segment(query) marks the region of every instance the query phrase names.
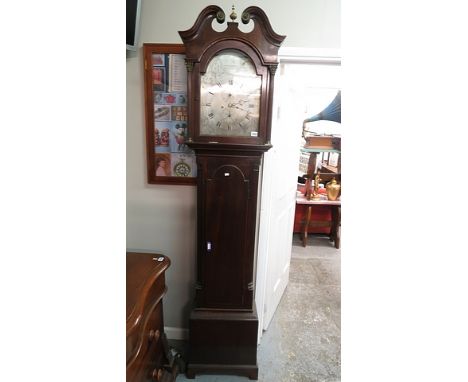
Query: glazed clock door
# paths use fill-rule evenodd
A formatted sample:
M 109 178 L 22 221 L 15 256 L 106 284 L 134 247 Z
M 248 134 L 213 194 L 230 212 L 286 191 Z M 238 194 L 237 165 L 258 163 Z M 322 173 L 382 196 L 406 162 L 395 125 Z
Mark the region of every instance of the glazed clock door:
M 258 171 L 253 171 L 252 167 L 245 158 L 207 158 L 198 160 L 205 163 L 207 174 L 203 195 L 205 209 L 202 213 L 204 224 L 204 246 L 205 253 L 202 259 L 202 292 L 201 307 L 208 308 L 242 309 L 251 310 L 253 301 L 253 263 L 255 232 L 254 219 L 258 178 Z
M 206 72 L 201 76 L 200 99 L 200 136 L 230 136 L 257 137 L 259 129 L 260 97 L 262 81 L 262 77 L 258 75 L 253 64 L 248 56 L 236 50 L 224 50 L 214 56 L 209 62 Z

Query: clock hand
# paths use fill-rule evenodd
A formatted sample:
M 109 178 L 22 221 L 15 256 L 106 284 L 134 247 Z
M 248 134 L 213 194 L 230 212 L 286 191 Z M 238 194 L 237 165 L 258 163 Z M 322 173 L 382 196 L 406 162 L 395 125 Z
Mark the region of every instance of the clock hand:
M 222 121 L 227 120 L 225 119 L 231 118 L 231 114 L 229 111 L 228 115 L 223 118 L 221 118 Z
M 236 106 L 233 107 L 237 109 L 239 110 L 246 111 L 248 111 L 246 109 Z
M 240 101 L 233 103 L 228 103 L 228 107 L 230 108 L 235 107 L 237 107 L 237 105 L 244 104 L 244 103 L 249 101 L 246 100 L 240 100 Z

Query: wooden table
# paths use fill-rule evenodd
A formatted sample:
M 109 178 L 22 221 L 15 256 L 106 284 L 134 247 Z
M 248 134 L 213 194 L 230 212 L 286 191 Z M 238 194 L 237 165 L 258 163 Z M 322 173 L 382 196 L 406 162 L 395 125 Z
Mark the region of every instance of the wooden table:
M 334 242 L 335 248 L 340 249 L 340 233 L 339 233 L 341 217 L 341 200 L 332 201 L 328 200 L 323 194 L 321 200 L 309 200 L 302 194 L 298 194 L 296 197 L 296 204 L 303 205 L 308 205 L 307 213 L 306 218 L 304 222 L 302 233 L 302 238 L 303 246 L 306 247 L 307 243 L 308 228 L 311 221 L 312 206 L 317 205 L 330 206 L 332 214 L 331 228 L 330 235 L 330 240 Z

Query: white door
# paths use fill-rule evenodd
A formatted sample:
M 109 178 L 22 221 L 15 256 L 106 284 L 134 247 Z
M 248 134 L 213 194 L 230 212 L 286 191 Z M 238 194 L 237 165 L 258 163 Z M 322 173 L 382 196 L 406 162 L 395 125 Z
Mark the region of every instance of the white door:
M 272 148 L 264 155 L 262 194 L 261 198 L 259 236 L 256 301 L 259 318 L 259 341 L 263 330 L 267 329 L 289 281 L 289 268 L 291 252 L 298 170 L 303 112 L 296 110 L 295 96 L 292 84 L 287 78 L 287 68 L 282 63 L 278 69 L 275 84 L 275 94 L 272 125 Z

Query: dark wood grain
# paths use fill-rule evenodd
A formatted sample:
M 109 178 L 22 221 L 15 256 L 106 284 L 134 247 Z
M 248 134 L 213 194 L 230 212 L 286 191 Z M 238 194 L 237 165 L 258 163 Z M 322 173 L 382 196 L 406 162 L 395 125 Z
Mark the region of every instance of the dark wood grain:
M 128 252 L 126 258 L 126 295 L 127 299 L 126 308 L 126 372 L 127 382 L 141 382 L 161 380 L 172 374 L 167 370 L 168 360 L 164 351 L 164 343 L 166 339 L 164 334 L 163 311 L 162 299 L 167 289 L 165 283 L 165 272 L 170 264 L 170 260 L 163 256 L 163 261 L 156 261 L 162 255 Z
M 247 8 L 248 20 L 253 19 L 254 27 L 251 32 L 245 33 L 240 30 L 237 22 L 227 22 L 227 28 L 222 32 L 214 31 L 211 25 L 219 12 L 225 13 L 219 6 L 209 6 L 202 11 L 191 29 L 179 32 L 185 47 L 186 60 L 190 67 L 188 74 L 188 82 L 189 100 L 188 107 L 190 131 L 188 136 L 195 142 L 209 142 L 215 140 L 212 136 L 200 136 L 200 75 L 204 73 L 208 64 L 212 57 L 223 50 L 236 49 L 246 54 L 250 58 L 262 80 L 259 127 L 258 137 L 216 137 L 216 141 L 223 143 L 240 143 L 261 145 L 270 143 L 271 131 L 271 123 L 274 77 L 278 63 L 277 54 L 280 46 L 285 37 L 279 35 L 274 32 L 265 13 L 259 7 L 251 7 Z
M 191 29 L 179 32 L 184 43 L 188 73 L 188 119 L 190 130 L 187 145 L 197 153 L 197 266 L 196 297 L 190 320 L 190 338 L 187 377 L 194 378 L 197 373 L 215 373 L 244 375 L 252 379 L 258 379 L 257 348 L 258 318 L 255 309 L 255 271 L 256 255 L 255 240 L 257 221 L 259 178 L 263 153 L 271 148 L 271 121 L 274 77 L 278 63 L 277 54 L 284 37 L 274 32 L 264 12 L 259 7 L 249 7 L 241 15 L 242 22 L 247 23 L 252 20 L 255 25 L 250 33 L 240 32 L 237 22 L 228 22 L 225 30 L 219 33 L 212 28 L 213 21 L 223 22 L 226 18 L 221 8 L 213 5 L 203 9 Z M 200 77 L 206 72 L 208 65 L 214 56 L 226 50 L 237 50 L 250 58 L 257 75 L 261 77 L 260 107 L 258 136 L 227 136 L 223 134 L 209 136 L 200 134 Z

